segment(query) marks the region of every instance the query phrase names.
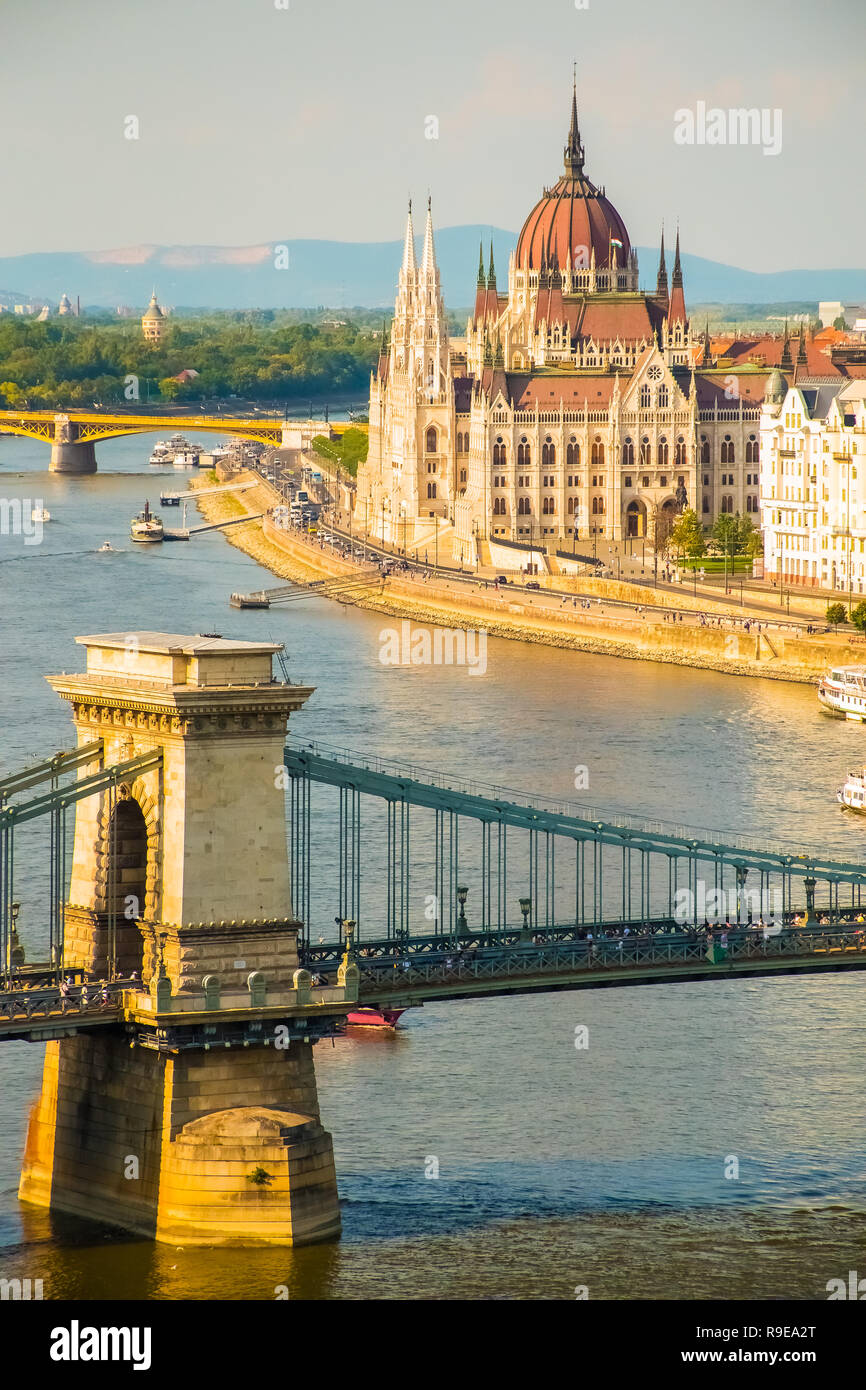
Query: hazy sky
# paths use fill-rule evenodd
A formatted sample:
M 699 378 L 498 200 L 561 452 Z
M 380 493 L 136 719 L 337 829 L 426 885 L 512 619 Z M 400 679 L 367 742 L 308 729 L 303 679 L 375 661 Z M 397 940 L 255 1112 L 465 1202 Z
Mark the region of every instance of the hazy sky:
M 570 102 L 572 60 L 578 64 L 578 92 L 587 172 L 614 200 L 635 243 L 656 245 L 661 218 L 671 230 L 678 217 L 688 251 L 753 270 L 865 265 L 866 188 L 862 168 L 866 74 L 866 0 L 590 0 L 582 10 L 571 0 L 137 0 L 0 0 L 0 183 L 3 193 L 0 256 L 34 251 L 106 249 L 145 243 L 243 245 L 299 236 L 378 241 L 400 235 L 410 190 L 420 206 L 430 189 L 437 224 L 486 223 L 517 231 L 542 189 L 559 177 Z M 674 111 L 706 106 L 782 109 L 782 149 L 775 157 L 752 145 L 678 145 L 674 140 Z M 139 119 L 140 139 L 123 138 L 128 116 Z M 438 139 L 425 138 L 429 116 L 438 120 Z

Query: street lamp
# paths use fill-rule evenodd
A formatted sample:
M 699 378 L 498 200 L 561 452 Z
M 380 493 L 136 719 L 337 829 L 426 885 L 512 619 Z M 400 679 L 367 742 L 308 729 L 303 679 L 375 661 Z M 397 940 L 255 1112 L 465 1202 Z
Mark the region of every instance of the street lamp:
M 11 924 L 9 946 L 9 967 L 21 966 L 25 961 L 25 952 L 17 935 L 17 922 L 20 911 L 20 903 L 16 901 L 11 904 Z
M 465 912 L 465 908 L 468 895 L 468 888 L 464 885 L 458 885 L 456 890 L 458 903 L 460 908 L 457 924 L 458 934 L 468 934 L 468 926 Z
M 522 939 L 528 939 L 529 935 L 529 925 L 528 920 L 531 909 L 532 902 L 530 897 L 520 897 L 519 902 L 520 910 L 523 916 L 523 925 L 521 935 Z

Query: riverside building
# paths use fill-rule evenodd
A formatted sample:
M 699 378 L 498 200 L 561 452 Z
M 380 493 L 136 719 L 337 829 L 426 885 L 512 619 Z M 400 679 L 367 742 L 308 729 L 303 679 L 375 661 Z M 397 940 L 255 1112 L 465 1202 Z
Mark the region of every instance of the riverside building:
M 509 261 L 506 286 L 500 290 L 492 255 L 479 261 L 474 305 L 463 339 L 450 339 L 440 283 L 429 198 L 420 264 L 417 260 L 410 204 L 393 321 L 371 378 L 368 458 L 358 473 L 356 524 L 388 542 L 429 553 L 435 540 L 456 558 L 522 567 L 521 552 L 529 548 L 566 555 L 587 541 L 664 540 L 679 510 L 692 506 L 707 526 L 725 512 L 759 515 L 759 411 L 770 369 L 793 349 L 786 336 L 717 360 L 707 332 L 695 331 L 687 313 L 678 235 L 669 279 L 663 235 L 653 289 L 640 289 L 638 260 L 624 220 L 605 192 L 589 179 L 574 96 L 562 174 L 530 210 Z
M 769 380 L 760 422 L 761 458 L 761 508 L 766 576 L 785 584 L 844 591 L 862 597 L 866 583 L 866 379 L 805 378 L 788 387 L 778 371 Z

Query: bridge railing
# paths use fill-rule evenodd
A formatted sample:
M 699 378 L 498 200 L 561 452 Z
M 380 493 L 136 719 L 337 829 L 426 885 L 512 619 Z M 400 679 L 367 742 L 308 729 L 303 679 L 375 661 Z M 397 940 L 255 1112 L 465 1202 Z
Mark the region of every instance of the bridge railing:
M 595 973 L 660 966 L 676 969 L 697 963 L 706 964 L 779 958 L 802 958 L 866 954 L 866 931 L 859 927 L 841 931 L 781 931 L 774 935 L 757 930 L 728 935 L 725 943 L 720 932 L 701 935 L 626 937 L 599 940 L 531 942 L 505 947 L 473 948 L 445 947 L 422 956 L 409 954 L 396 942 L 390 958 L 359 958 L 362 998 L 372 999 L 381 993 L 399 993 L 418 985 L 458 985 L 461 981 L 507 979 L 558 974 Z

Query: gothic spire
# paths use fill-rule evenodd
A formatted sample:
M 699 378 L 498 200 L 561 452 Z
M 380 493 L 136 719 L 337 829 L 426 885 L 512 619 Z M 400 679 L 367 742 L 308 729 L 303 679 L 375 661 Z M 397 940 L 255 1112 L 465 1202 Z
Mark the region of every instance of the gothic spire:
M 657 294 L 662 295 L 667 299 L 668 291 L 668 285 L 664 247 L 664 232 L 662 225 L 660 252 L 660 256 L 657 279 Z
M 417 268 L 414 245 L 414 231 L 412 217 L 412 206 L 410 198 L 408 210 L 402 267 L 403 272 L 415 272 Z
M 483 256 L 483 242 L 479 243 L 479 264 L 477 282 L 477 287 L 483 289 L 486 283 L 486 279 Z
M 487 279 L 487 288 L 495 291 L 496 287 L 496 277 L 494 264 L 493 243 L 491 237 L 490 248 L 489 273 Z
M 576 98 L 576 66 L 573 78 L 573 94 L 570 125 L 568 139 L 564 152 L 565 173 L 572 178 L 580 177 L 583 173 L 584 149 L 581 141 L 578 122 Z
M 424 243 L 421 269 L 423 273 L 432 273 L 436 268 L 435 250 L 434 245 L 431 199 L 428 195 Z
M 675 255 L 675 261 L 673 269 L 671 283 L 672 289 L 682 288 L 683 282 L 682 271 L 680 261 L 680 251 L 679 228 L 677 228 Z

